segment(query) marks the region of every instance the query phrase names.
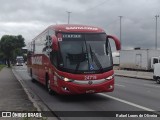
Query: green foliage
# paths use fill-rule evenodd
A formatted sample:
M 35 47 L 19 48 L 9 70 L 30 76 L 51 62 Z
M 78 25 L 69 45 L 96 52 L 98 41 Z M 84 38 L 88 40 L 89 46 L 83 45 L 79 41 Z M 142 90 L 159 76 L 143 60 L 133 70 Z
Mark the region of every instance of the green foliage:
M 2 51 L 1 50 L 0 48 L 0 60 L 4 59 L 4 55 Z
M 1 52 L 0 56 L 1 55 L 3 54 L 3 58 L 4 57 L 7 59 L 8 67 L 10 67 L 10 63 L 9 61 L 14 59 L 15 56 L 20 53 L 20 49 L 25 46 L 24 37 L 23 39 L 22 35 L 15 36 L 13 35 L 6 35 L 2 36 L 2 37 L 0 41 L 0 52 L 1 50 L 0 54 Z
M 5 68 L 5 65 L 0 65 L 0 72 L 4 66 Z

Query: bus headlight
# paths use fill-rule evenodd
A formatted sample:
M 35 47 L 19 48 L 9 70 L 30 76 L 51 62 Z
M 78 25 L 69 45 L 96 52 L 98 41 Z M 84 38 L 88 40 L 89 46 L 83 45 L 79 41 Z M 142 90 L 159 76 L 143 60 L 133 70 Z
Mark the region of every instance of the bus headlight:
M 74 80 L 66 78 L 62 79 L 66 82 L 70 82 L 74 81 Z
M 104 79 L 109 80 L 110 80 L 114 78 L 114 75 L 112 75 L 110 76 Z
M 75 80 L 71 79 L 61 76 L 57 73 L 55 71 L 55 75 L 60 79 L 65 81 L 66 82 L 71 82 Z

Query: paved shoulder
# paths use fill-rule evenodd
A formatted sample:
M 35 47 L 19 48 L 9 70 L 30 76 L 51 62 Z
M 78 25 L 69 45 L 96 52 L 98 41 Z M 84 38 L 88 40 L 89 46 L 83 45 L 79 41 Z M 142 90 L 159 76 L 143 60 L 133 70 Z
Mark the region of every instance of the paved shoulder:
M 0 103 L 0 111 L 36 111 L 36 109 L 33 105 L 33 104 L 28 98 L 28 97 L 20 84 L 17 80 L 12 72 L 11 68 L 5 68 L 7 67 L 3 68 L 0 72 L 0 96 L 1 94 Z

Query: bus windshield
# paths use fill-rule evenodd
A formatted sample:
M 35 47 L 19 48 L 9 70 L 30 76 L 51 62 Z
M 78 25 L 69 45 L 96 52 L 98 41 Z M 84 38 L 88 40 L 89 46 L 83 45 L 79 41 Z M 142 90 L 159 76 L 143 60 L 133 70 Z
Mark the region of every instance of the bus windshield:
M 108 40 L 106 40 L 106 34 L 104 33 L 90 33 L 86 34 L 72 33 L 74 34 L 68 33 L 63 33 L 62 35 L 62 39 L 63 40 L 59 41 L 60 50 L 60 54 L 59 65 L 61 69 L 62 70 L 73 73 L 97 73 L 104 72 L 107 70 L 112 68 L 112 56 L 110 46 Z

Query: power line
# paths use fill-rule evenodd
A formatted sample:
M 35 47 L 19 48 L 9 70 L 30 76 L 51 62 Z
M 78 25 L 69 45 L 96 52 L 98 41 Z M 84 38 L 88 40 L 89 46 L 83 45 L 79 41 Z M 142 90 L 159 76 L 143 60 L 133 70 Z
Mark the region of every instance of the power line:
M 106 0 L 102 2 L 97 5 L 92 7 L 85 10 L 84 12 L 91 10 L 99 6 L 100 6 L 106 2 L 108 1 Z M 68 25 L 70 22 L 70 13 L 73 13 L 69 11 L 65 11 L 68 13 Z
M 108 24 L 104 26 L 110 27 L 108 26 L 112 25 L 114 23 L 115 23 L 120 19 L 116 19 L 114 20 Z
M 106 2 L 108 1 L 106 0 L 100 3 L 95 6 L 92 7 L 85 10 L 85 12 L 93 9 L 100 6 Z

